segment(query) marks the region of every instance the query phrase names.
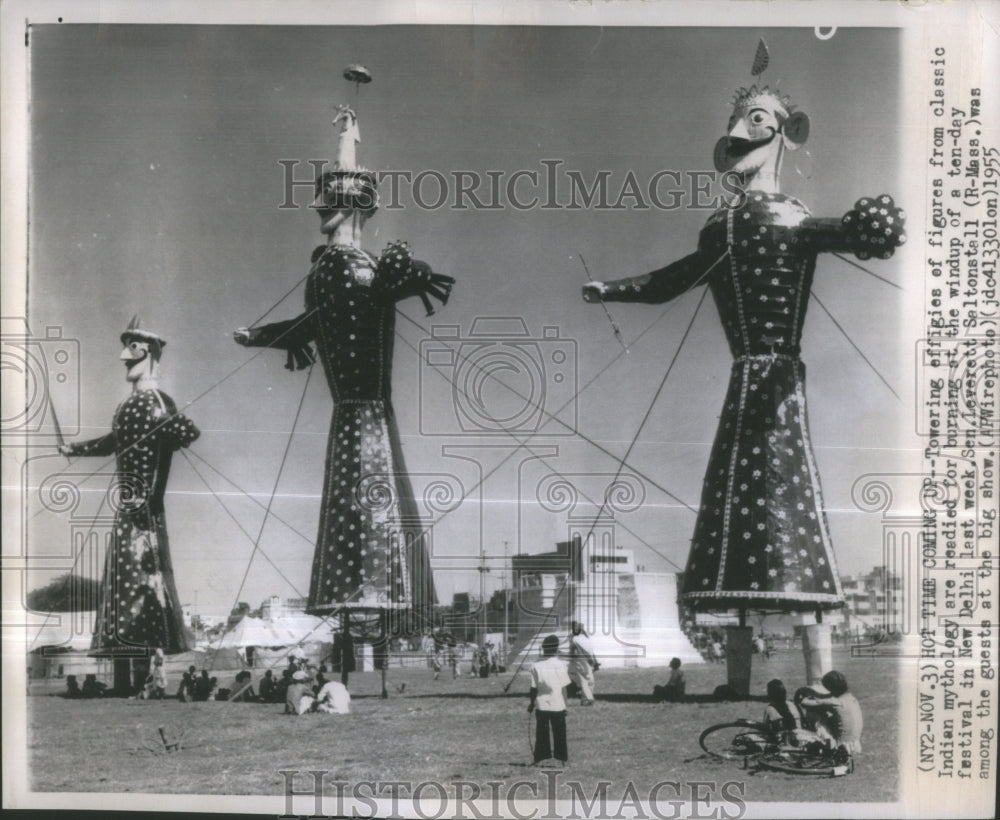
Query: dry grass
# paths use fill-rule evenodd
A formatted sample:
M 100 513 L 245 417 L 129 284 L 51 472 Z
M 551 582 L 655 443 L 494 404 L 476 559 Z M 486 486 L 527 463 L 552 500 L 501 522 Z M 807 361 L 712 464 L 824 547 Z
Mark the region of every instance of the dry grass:
M 352 676 L 353 712 L 346 716 L 312 714 L 299 717 L 284 716 L 280 705 L 127 701 L 67 701 L 54 697 L 29 698 L 29 750 L 34 790 L 53 791 L 220 794 L 284 794 L 283 770 L 327 770 L 329 778 L 348 781 L 508 781 L 538 777 L 530 764 L 527 676 L 522 674 L 506 695 L 502 688 L 509 678 L 432 680 L 430 670 L 391 670 L 389 701 L 378 699 L 379 679 L 373 672 Z M 570 764 L 562 779 L 580 781 L 589 795 L 599 780 L 611 780 L 613 795 L 632 780 L 642 795 L 658 781 L 746 781 L 746 801 L 889 801 L 897 797 L 897 665 L 886 660 L 852 659 L 842 652 L 836 657 L 865 713 L 864 750 L 852 776 L 824 779 L 764 772 L 755 774 L 701 757 L 696 739 L 707 725 L 741 717 L 760 718 L 763 702 L 713 704 L 707 697 L 726 675 L 722 664 L 686 667 L 690 703 L 663 705 L 648 702 L 653 686 L 666 678 L 665 670 L 600 670 L 597 674 L 599 703 L 592 709 L 571 705 L 568 721 Z M 782 677 L 791 691 L 801 683 L 802 659 L 798 652 L 755 661 L 752 687 L 760 693 L 770 677 Z M 161 724 L 169 736 L 186 730 L 182 752 L 156 755 L 140 746 Z M 405 694 L 396 693 L 396 685 L 406 681 Z

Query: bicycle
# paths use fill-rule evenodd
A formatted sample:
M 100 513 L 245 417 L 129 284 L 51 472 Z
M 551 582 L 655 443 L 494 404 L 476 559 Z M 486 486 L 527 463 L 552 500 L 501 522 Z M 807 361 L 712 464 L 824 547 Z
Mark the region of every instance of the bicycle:
M 834 777 L 848 774 L 853 771 L 853 757 L 843 748 L 831 748 L 821 741 L 812 741 L 799 746 L 787 743 L 763 724 L 745 719 L 711 725 L 699 735 L 699 745 L 708 756 L 723 761 L 741 760 L 744 768 L 752 767 L 791 774 Z

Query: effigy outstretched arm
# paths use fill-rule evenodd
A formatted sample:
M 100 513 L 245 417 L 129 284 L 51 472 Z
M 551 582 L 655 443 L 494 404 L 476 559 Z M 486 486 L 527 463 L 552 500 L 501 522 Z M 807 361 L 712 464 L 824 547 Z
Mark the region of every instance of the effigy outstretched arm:
M 392 301 L 398 301 L 413 296 L 418 296 L 422 301 L 428 316 L 435 312 L 430 296 L 436 299 L 443 305 L 447 304 L 455 279 L 450 276 L 434 272 L 427 263 L 414 259 L 407 243 L 400 242 L 389 245 L 380 257 L 377 265 L 373 287 L 384 297 Z
M 695 252 L 664 267 L 642 275 L 608 282 L 593 281 L 583 287 L 583 299 L 588 302 L 611 301 L 627 302 L 662 303 L 675 298 L 695 285 L 708 269 L 700 252 Z
M 316 358 L 311 346 L 314 333 L 311 318 L 311 312 L 307 312 L 294 319 L 253 328 L 240 328 L 234 331 L 234 340 L 241 345 L 251 347 L 270 347 L 287 351 L 286 370 L 301 370 L 314 363 Z
M 807 218 L 802 224 L 802 233 L 805 240 L 818 252 L 837 252 L 852 253 L 860 259 L 876 258 L 889 259 L 897 248 L 905 242 L 905 214 L 888 194 L 873 198 L 863 197 L 841 218 Z
M 111 432 L 103 436 L 85 441 L 60 444 L 58 448 L 61 454 L 68 457 L 93 456 L 110 456 L 115 454 L 117 442 L 115 434 Z

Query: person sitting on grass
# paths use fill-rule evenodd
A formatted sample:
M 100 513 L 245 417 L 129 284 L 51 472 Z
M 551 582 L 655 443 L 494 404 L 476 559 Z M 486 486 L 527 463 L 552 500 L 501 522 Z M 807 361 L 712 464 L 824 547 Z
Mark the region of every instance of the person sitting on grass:
M 184 702 L 193 700 L 194 684 L 191 672 L 184 672 L 182 676 L 182 680 L 177 692 L 176 696 L 179 701 Z
M 202 668 L 200 676 L 195 679 L 193 700 L 198 701 L 206 701 L 210 699 L 211 691 L 211 680 L 206 669 Z
M 305 671 L 300 670 L 292 673 L 292 681 L 287 690 L 285 704 L 285 714 L 301 715 L 310 711 L 314 701 L 309 684 L 311 680 Z
M 82 698 L 82 693 L 78 684 L 76 675 L 68 675 L 66 679 L 67 689 L 61 696 L 67 699 L 78 699 Z
M 107 684 L 96 680 L 96 674 L 87 673 L 81 691 L 81 697 L 87 699 L 103 697 L 107 689 Z
M 773 679 L 767 683 L 767 706 L 760 724 L 761 731 L 750 731 L 741 735 L 737 741 L 738 745 L 744 745 L 753 750 L 762 751 L 768 746 L 780 745 L 803 746 L 816 739 L 816 735 L 808 730 L 803 729 L 802 712 L 796 703 L 788 701 L 786 688 L 780 679 Z
M 773 679 L 767 683 L 767 697 L 768 703 L 762 721 L 768 735 L 790 745 L 798 745 L 803 736 L 801 732 L 802 728 L 802 713 L 798 705 L 793 702 L 788 701 L 786 688 L 781 680 Z
M 325 713 L 348 714 L 350 710 L 350 695 L 346 687 L 341 682 L 332 680 L 326 682 L 318 691 L 313 707 L 314 711 Z
M 682 664 L 679 658 L 674 657 L 669 664 L 671 671 L 667 684 L 654 687 L 654 699 L 658 702 L 680 702 L 684 699 L 686 687 L 685 675 L 680 668 Z
M 816 736 L 830 748 L 843 750 L 852 757 L 861 751 L 861 735 L 863 727 L 863 717 L 860 705 L 854 695 L 848 691 L 848 686 L 845 676 L 838 671 L 830 671 L 821 678 L 822 687 L 802 688 L 796 694 L 796 701 L 804 711 L 806 724 L 815 726 Z
M 235 682 L 231 690 L 230 700 L 241 702 L 256 702 L 258 699 L 254 691 L 252 684 L 252 673 L 247 670 L 242 670 L 236 675 Z
M 327 668 L 325 664 L 320 664 L 316 673 L 314 687 L 314 694 L 318 695 L 319 692 L 327 682 L 328 678 L 326 676 Z
M 276 686 L 273 676 L 272 670 L 268 669 L 261 680 L 259 686 L 259 699 L 266 703 L 273 702 L 273 696 Z

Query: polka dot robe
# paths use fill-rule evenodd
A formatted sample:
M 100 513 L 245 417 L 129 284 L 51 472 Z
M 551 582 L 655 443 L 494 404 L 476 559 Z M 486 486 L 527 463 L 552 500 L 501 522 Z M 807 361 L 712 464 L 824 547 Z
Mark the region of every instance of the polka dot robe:
M 703 485 L 702 496 L 680 597 L 700 609 L 724 609 L 745 606 L 798 610 L 841 606 L 844 600 L 822 501 L 818 474 L 810 442 L 805 402 L 805 368 L 799 357 L 801 336 L 817 255 L 821 251 L 851 251 L 861 258 L 887 258 L 902 240 L 903 215 L 889 197 L 862 200 L 841 220 L 813 219 L 803 204 L 791 197 L 751 192 L 740 206 L 715 211 L 702 230 L 697 252 L 651 274 L 608 283 L 607 301 L 665 302 L 707 278 L 735 361 Z
M 116 409 L 111 433 L 100 438 L 71 445 L 72 456 L 116 456 L 116 478 L 109 497 L 115 510 L 114 530 L 106 555 L 91 655 L 142 655 L 152 648 L 162 648 L 166 654 L 177 654 L 188 650 L 170 556 L 163 501 L 173 452 L 196 441 L 200 433 L 191 421 L 177 411 L 172 399 L 156 389 L 147 389 L 133 394 Z
M 288 349 L 290 367 L 313 360 L 308 345 L 314 342 L 335 404 L 330 427 L 319 526 L 311 576 L 307 610 L 318 615 L 344 607 L 359 609 L 397 609 L 428 606 L 436 602 L 427 546 L 404 462 L 390 398 L 396 300 L 419 295 L 428 306 L 427 294 L 446 302 L 453 279 L 431 272 L 425 264 L 413 259 L 406 243 L 391 244 L 378 260 L 360 249 L 338 245 L 317 248 L 306 286 L 306 312 L 300 318 L 253 329 L 249 344 Z

